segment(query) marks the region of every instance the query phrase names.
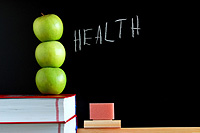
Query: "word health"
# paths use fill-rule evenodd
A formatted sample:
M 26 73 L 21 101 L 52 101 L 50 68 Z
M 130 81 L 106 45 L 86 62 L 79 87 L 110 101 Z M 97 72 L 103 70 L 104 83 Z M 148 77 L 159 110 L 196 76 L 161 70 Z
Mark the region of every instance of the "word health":
M 93 28 L 83 29 L 79 29 L 74 31 L 74 38 L 75 52 L 80 51 L 81 51 L 82 47 L 83 46 L 87 45 L 91 45 L 91 40 L 94 40 L 95 42 L 95 44 L 103 44 L 103 41 L 112 43 L 116 41 L 117 39 L 121 39 L 122 38 L 122 34 L 126 34 L 121 32 L 124 30 L 124 29 L 122 28 L 125 27 L 127 28 L 127 26 L 123 25 L 125 22 L 126 21 L 131 21 L 131 24 L 128 29 L 126 29 L 125 28 L 126 32 L 127 30 L 131 30 L 131 37 L 134 38 L 135 36 L 135 31 L 137 36 L 138 34 L 139 36 L 139 30 L 141 30 L 141 28 L 139 26 L 139 18 L 136 14 L 136 20 L 133 19 L 135 18 L 131 18 L 131 20 L 127 19 L 128 18 L 122 19 L 118 19 L 113 22 L 113 24 L 111 21 L 111 24 L 107 22 L 105 22 L 104 32 L 102 34 L 102 27 L 104 26 L 99 25 L 95 31 Z M 108 34 L 115 32 L 116 32 L 116 28 L 118 33 L 118 37 L 114 38 L 115 39 L 110 39 L 108 38 Z M 114 27 L 115 30 L 112 30 L 108 31 L 108 24 L 112 28 Z M 88 35 L 91 34 L 95 36 Z M 134 23 L 135 21 L 136 23 L 136 24 Z

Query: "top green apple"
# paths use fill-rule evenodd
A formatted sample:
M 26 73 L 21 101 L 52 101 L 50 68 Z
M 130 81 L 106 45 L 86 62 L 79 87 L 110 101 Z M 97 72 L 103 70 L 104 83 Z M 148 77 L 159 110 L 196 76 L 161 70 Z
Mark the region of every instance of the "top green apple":
M 42 42 L 48 41 L 52 41 L 59 40 L 61 37 L 63 33 L 63 24 L 61 20 L 57 15 L 53 14 L 47 14 L 49 15 L 44 15 L 35 19 L 33 23 L 33 29 L 34 33 L 38 39 Z

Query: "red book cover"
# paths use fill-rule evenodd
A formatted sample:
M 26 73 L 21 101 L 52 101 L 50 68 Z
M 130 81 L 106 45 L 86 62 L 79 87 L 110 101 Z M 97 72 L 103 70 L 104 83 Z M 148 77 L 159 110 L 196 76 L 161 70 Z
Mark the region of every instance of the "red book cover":
M 66 121 L 49 121 L 35 122 L 27 122 L 29 121 L 25 122 L 0 122 L 0 124 L 40 124 L 51 123 L 55 123 L 56 125 L 56 123 L 60 124 L 58 123 L 63 124 L 68 122 L 78 116 L 76 115 L 75 115 L 73 116 Z
M 76 96 L 76 94 L 61 94 L 59 95 L 0 95 L 0 98 L 65 98 L 69 97 Z

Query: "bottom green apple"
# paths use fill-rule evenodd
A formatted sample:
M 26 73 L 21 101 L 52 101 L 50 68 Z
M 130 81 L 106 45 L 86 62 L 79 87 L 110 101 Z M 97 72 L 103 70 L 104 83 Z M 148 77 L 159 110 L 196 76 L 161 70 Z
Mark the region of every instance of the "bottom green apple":
M 62 93 L 62 92 L 64 89 L 66 85 L 67 79 L 65 72 L 60 68 L 41 68 L 37 73 L 35 78 L 37 87 L 42 94 L 58 94 Z

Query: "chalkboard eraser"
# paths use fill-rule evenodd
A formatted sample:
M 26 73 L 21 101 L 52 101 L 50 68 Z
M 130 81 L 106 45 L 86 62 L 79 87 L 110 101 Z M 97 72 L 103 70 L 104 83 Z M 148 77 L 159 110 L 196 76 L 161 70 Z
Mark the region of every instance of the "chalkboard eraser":
M 114 119 L 114 103 L 90 103 L 90 119 L 93 120 L 110 120 Z

